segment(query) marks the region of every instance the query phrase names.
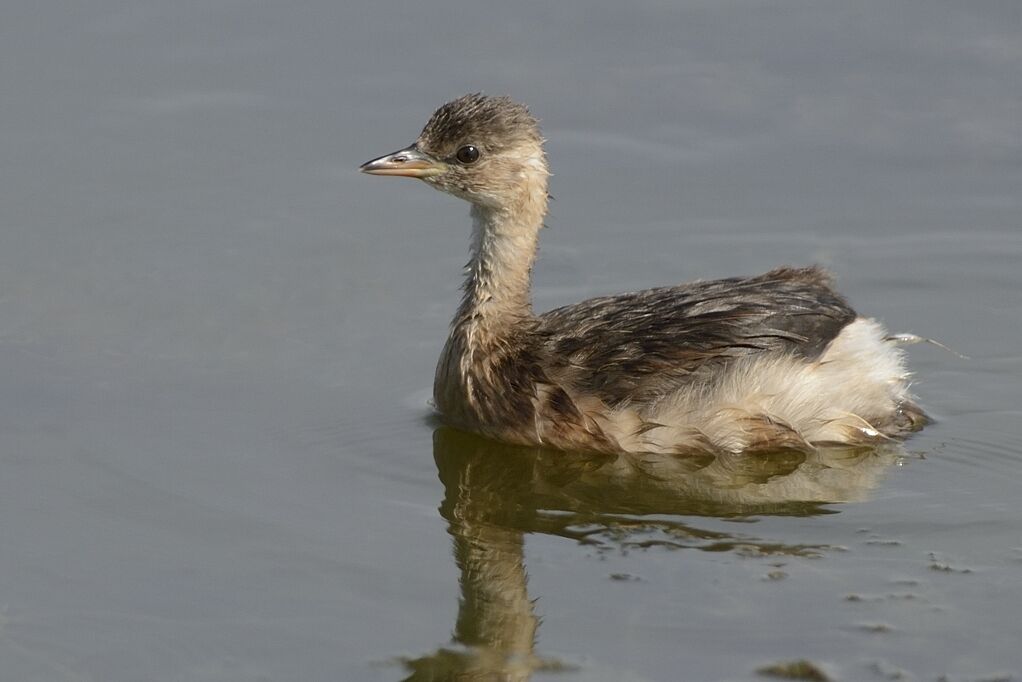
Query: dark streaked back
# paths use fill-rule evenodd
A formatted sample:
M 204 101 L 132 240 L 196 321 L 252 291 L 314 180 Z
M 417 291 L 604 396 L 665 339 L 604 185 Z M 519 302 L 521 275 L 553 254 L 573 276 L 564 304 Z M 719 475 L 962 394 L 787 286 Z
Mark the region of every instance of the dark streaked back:
M 819 356 L 835 336 L 858 315 L 832 287 L 828 274 L 819 268 L 783 268 L 752 278 L 730 278 L 592 299 L 540 315 L 538 332 L 554 366 L 547 370 L 565 375 L 569 382 L 613 405 L 628 401 L 648 402 L 686 384 L 710 378 L 707 369 L 755 353 L 786 353 L 812 360 Z

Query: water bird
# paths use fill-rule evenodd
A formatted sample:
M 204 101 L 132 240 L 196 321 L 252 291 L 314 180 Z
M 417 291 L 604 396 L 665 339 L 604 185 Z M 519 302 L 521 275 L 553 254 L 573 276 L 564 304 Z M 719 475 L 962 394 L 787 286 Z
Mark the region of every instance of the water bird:
M 859 315 L 834 288 L 829 273 L 817 267 L 782 267 L 758 276 L 694 282 L 596 298 L 535 315 L 531 302 L 531 274 L 548 205 L 548 166 L 538 122 L 526 106 L 509 98 L 474 94 L 460 97 L 437 108 L 412 146 L 362 164 L 362 173 L 415 178 L 471 203 L 472 237 L 463 295 L 436 369 L 433 401 L 442 419 L 451 426 L 509 443 L 611 453 L 723 453 L 810 450 L 826 445 L 872 445 L 904 437 L 922 427 L 928 419 L 909 392 L 909 376 L 898 341 L 876 321 Z

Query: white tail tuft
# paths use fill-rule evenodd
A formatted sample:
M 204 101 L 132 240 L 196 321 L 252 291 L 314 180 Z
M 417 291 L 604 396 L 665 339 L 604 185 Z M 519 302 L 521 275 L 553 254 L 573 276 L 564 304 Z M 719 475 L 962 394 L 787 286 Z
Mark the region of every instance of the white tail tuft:
M 893 334 L 884 338 L 884 340 L 901 345 L 911 345 L 921 343 L 928 343 L 938 347 L 951 353 L 962 359 L 970 360 L 971 358 L 954 350 L 938 341 L 913 334 L 905 333 Z

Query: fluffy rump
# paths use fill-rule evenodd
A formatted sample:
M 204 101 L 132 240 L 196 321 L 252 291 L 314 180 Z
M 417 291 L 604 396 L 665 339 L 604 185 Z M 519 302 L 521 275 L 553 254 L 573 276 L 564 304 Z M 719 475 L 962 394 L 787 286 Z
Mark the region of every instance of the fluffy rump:
M 608 417 L 601 427 L 627 451 L 680 452 L 696 450 L 741 451 L 788 449 L 807 449 L 826 444 L 866 445 L 883 442 L 922 427 L 926 416 L 912 402 L 908 392 L 908 375 L 900 348 L 886 339 L 884 329 L 874 320 L 859 318 L 841 331 L 816 361 L 811 361 L 788 354 L 751 355 L 737 361 L 711 381 L 686 387 L 645 406 L 624 407 Z

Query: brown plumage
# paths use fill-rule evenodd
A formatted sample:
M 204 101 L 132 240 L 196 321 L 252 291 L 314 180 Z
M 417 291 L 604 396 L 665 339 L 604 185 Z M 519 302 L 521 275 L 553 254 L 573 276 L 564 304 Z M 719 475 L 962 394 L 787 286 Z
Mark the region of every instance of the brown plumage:
M 548 171 L 538 124 L 525 107 L 507 98 L 472 94 L 438 108 L 414 145 L 362 165 L 364 173 L 415 177 L 471 203 L 474 229 L 464 296 L 437 368 L 433 398 L 443 418 L 454 426 L 511 442 L 610 452 L 667 452 L 808 449 L 823 443 L 876 443 L 917 430 L 927 419 L 911 400 L 901 354 L 877 323 L 859 316 L 833 288 L 829 275 L 817 268 L 781 268 L 756 277 L 700 282 L 592 299 L 535 316 L 531 309 L 530 282 L 538 235 L 546 212 Z

